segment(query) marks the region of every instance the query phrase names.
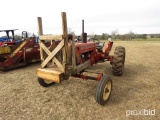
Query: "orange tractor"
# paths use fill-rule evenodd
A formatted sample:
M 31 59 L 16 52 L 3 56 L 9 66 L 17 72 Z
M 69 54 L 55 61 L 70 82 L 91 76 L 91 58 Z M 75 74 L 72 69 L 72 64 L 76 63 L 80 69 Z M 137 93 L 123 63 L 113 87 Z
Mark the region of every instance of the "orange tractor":
M 102 73 L 95 73 L 95 76 L 89 76 L 88 74 L 86 75 L 83 73 L 88 73 L 87 68 L 91 66 L 100 62 L 110 61 L 112 68 L 113 74 L 119 76 L 123 74 L 124 65 L 125 61 L 125 48 L 121 46 L 116 48 L 114 54 L 114 56 L 110 56 L 109 53 L 111 50 L 113 44 L 112 40 L 105 43 L 101 42 L 88 42 L 87 39 L 87 33 L 84 33 L 84 20 L 82 23 L 82 41 L 76 42 L 75 43 L 74 35 L 68 35 L 67 30 L 67 24 L 66 13 L 62 11 L 62 28 L 63 34 L 61 35 L 43 35 L 42 25 L 42 21 L 41 18 L 38 18 L 39 29 L 39 33 L 42 33 L 39 37 L 40 52 L 41 60 L 41 68 L 37 69 L 36 73 L 38 77 L 38 81 L 41 86 L 46 87 L 53 85 L 53 84 L 62 82 L 63 80 L 67 80 L 71 76 L 78 77 L 84 79 L 90 79 L 96 80 L 99 82 L 96 93 L 96 100 L 99 104 L 104 105 L 108 100 L 110 96 L 112 88 L 112 80 L 110 76 Z M 47 48 L 44 43 L 47 41 L 50 41 L 51 45 L 50 49 Z

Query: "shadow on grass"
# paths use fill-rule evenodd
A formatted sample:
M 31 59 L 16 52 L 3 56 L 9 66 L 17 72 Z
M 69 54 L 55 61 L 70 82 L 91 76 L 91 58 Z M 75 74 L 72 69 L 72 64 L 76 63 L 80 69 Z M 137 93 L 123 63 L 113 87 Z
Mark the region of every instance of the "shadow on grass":
M 20 66 L 16 66 L 12 68 L 9 68 L 8 70 L 8 68 L 4 70 L 0 71 L 1 72 L 5 72 L 3 73 L 8 72 L 14 72 L 16 70 L 21 70 L 25 69 L 29 67 L 32 67 L 39 64 L 39 68 L 40 66 L 40 62 L 36 62 L 32 63 Z
M 130 100 L 134 98 L 135 94 L 137 94 L 138 89 L 146 89 L 146 86 L 141 84 L 140 82 L 139 84 L 139 76 L 143 76 L 145 74 L 150 70 L 145 67 L 147 66 L 141 65 L 143 64 L 139 65 L 131 64 L 133 65 L 126 65 L 125 67 L 124 74 L 121 76 L 116 76 L 112 75 L 113 85 L 112 93 L 111 95 L 110 102 L 111 100 L 110 104 L 118 104 L 122 102 L 124 102 Z

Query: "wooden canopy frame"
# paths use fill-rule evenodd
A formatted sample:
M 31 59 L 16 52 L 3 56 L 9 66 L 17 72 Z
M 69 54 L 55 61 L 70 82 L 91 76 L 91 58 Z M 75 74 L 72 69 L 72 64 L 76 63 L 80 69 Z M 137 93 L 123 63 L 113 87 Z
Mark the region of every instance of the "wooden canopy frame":
M 62 21 L 62 35 L 43 35 L 43 32 L 42 21 L 41 17 L 38 17 L 38 24 L 39 42 L 40 48 L 41 64 L 41 68 L 37 70 L 37 76 L 44 79 L 52 80 L 55 82 L 61 82 L 61 80 L 66 78 L 66 76 L 68 76 L 74 72 L 76 68 L 75 55 L 75 44 L 74 37 L 72 34 L 72 59 L 71 72 L 69 69 L 69 64 L 68 47 L 68 39 L 67 24 L 67 20 L 66 13 L 64 12 L 61 13 Z M 61 51 L 62 51 L 62 56 L 60 56 L 62 60 L 63 61 L 59 61 L 56 57 L 56 54 Z M 48 68 L 47 64 L 51 61 L 57 65 L 52 66 L 54 67 Z M 46 41 L 50 41 L 51 44 L 49 49 L 45 45 L 45 43 Z M 60 40 L 60 42 L 56 47 L 55 45 L 55 40 Z

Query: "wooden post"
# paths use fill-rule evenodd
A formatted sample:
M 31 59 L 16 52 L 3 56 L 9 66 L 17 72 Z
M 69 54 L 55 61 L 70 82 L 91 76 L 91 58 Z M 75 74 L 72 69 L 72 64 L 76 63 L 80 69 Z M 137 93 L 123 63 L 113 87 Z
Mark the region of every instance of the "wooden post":
M 64 12 L 61 13 L 62 19 L 62 29 L 64 41 L 64 48 L 62 49 L 63 53 L 63 62 L 64 72 L 67 76 L 68 74 L 68 54 L 67 56 L 68 50 L 68 37 L 67 26 L 67 22 L 66 13 Z
M 38 34 L 39 36 L 44 34 L 43 33 L 42 21 L 41 17 L 37 17 L 38 23 Z M 41 62 L 45 61 L 44 60 L 43 55 L 43 50 L 40 46 L 40 52 Z M 40 44 L 40 40 L 39 38 L 39 42 Z
M 42 21 L 41 17 L 37 17 L 38 23 L 38 34 L 39 36 L 44 34 L 43 33 Z
M 50 51 L 53 51 L 55 48 L 55 41 L 51 41 L 51 44 Z M 54 63 L 54 59 L 52 59 L 52 65 L 54 65 L 55 61 Z

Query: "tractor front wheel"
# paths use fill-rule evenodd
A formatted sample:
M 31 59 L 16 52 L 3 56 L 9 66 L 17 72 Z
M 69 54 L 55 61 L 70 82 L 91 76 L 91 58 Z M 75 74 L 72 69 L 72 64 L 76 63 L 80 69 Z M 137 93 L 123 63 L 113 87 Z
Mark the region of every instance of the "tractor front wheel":
M 48 87 L 54 84 L 56 83 L 48 80 L 45 80 L 41 78 L 38 78 L 38 81 L 40 85 L 44 87 Z
M 123 74 L 125 59 L 125 48 L 121 46 L 117 47 L 116 47 L 113 58 L 112 68 L 113 74 L 117 76 L 121 76 Z
M 96 95 L 96 99 L 97 103 L 102 104 L 100 105 L 105 105 L 108 101 L 111 93 L 112 87 L 112 79 L 109 77 L 111 76 L 105 75 L 104 74 L 100 81 L 97 88 Z

